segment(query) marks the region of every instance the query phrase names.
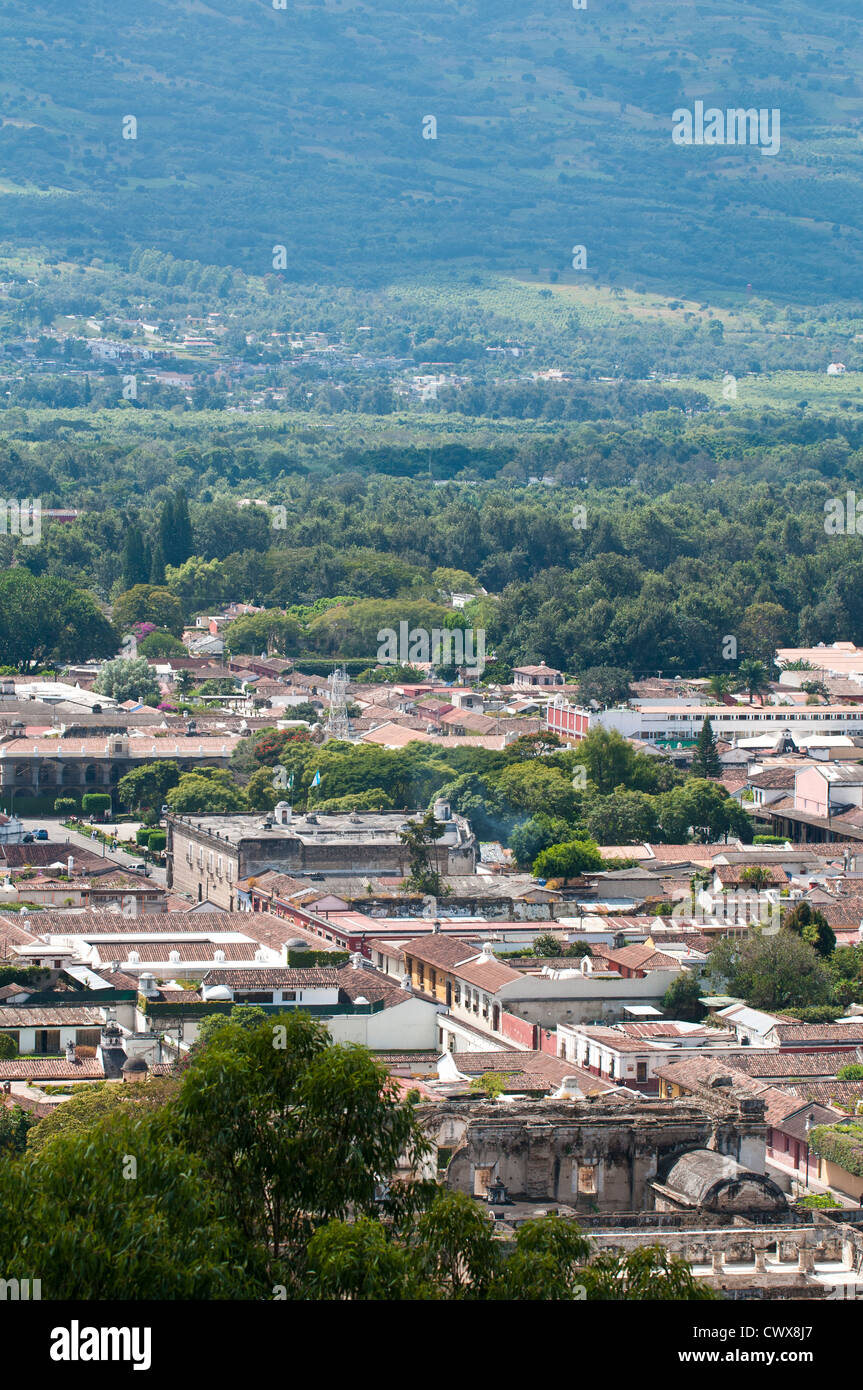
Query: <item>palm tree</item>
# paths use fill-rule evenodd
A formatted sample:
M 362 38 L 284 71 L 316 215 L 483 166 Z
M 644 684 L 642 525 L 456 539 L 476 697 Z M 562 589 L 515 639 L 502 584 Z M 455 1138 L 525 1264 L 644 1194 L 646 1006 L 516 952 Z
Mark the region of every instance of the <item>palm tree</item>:
M 707 689 L 712 695 L 718 699 L 731 692 L 733 683 L 732 678 L 729 674 L 724 673 L 711 676 L 707 685 Z
M 763 697 L 769 688 L 769 678 L 767 670 L 762 662 L 751 657 L 741 662 L 737 672 L 738 680 L 737 689 L 747 691 L 751 702 L 758 696 L 762 706 L 764 701 Z

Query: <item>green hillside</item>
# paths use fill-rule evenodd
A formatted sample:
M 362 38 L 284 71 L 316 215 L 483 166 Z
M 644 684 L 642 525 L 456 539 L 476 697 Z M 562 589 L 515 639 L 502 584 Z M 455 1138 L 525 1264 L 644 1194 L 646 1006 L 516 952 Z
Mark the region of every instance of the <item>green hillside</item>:
M 562 0 L 481 4 L 468 0 L 296 1 L 276 10 L 271 0 L 79 0 L 5 1 L 0 104 L 0 209 L 5 236 L 84 263 L 96 256 L 125 265 L 134 247 L 152 247 L 185 260 L 263 275 L 273 271 L 273 246 L 286 247 L 285 281 L 372 286 L 442 267 L 666 290 L 685 298 L 746 291 L 795 302 L 851 299 L 858 292 L 863 262 L 857 190 L 863 159 L 863 46 L 857 1 L 749 0 L 590 0 L 583 11 Z M 671 142 L 671 112 L 700 100 L 716 105 L 781 109 L 781 152 L 771 159 L 755 147 L 683 148 Z M 572 247 L 587 247 L 587 271 L 572 270 Z M 437 120 L 437 139 L 423 139 L 423 118 Z M 137 119 L 137 139 L 122 138 L 127 116 Z

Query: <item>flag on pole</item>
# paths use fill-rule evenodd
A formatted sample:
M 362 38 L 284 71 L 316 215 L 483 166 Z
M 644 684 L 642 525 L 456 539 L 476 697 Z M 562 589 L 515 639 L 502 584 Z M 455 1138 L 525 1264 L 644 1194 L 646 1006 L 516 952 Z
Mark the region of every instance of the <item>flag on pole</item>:
M 313 787 L 320 785 L 321 779 L 320 772 L 321 771 L 317 770 L 312 780 L 311 785 Z

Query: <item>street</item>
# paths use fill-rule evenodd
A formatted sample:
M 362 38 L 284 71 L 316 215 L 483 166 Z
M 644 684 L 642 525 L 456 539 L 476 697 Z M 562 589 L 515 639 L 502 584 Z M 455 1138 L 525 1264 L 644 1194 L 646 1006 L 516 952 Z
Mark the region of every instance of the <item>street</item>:
M 20 817 L 25 832 L 34 832 L 39 829 L 48 830 L 51 844 L 56 844 L 58 850 L 57 859 L 65 860 L 71 848 L 86 848 L 111 860 L 121 867 L 128 870 L 135 864 L 143 862 L 143 851 L 134 843 L 134 836 L 141 823 L 130 822 L 119 825 L 107 823 L 98 827 L 104 833 L 121 835 L 124 840 L 131 840 L 134 844 L 131 853 L 119 847 L 113 851 L 97 839 L 93 839 L 88 832 L 73 831 L 65 828 L 57 816 Z M 163 887 L 166 883 L 166 868 L 150 864 L 149 880 Z

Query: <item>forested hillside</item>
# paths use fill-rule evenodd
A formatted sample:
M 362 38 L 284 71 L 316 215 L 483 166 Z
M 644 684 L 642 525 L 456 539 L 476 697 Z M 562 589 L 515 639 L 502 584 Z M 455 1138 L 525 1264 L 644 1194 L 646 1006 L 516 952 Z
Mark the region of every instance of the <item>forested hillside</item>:
M 6 0 L 0 143 L 4 226 L 14 224 L 16 241 L 85 262 L 96 255 L 125 265 L 135 249 L 149 247 L 210 266 L 271 273 L 274 245 L 285 246 L 284 280 L 372 284 L 453 264 L 662 287 L 683 295 L 746 289 L 798 301 L 851 298 L 860 288 L 863 241 L 858 227 L 863 44 L 857 0 L 763 0 L 594 0 L 578 11 L 565 0 L 483 3 L 478 0 L 311 0 L 276 9 L 270 0 L 138 0 L 122 3 Z M 694 101 L 782 110 L 779 157 L 766 158 L 758 148 L 682 148 L 671 142 L 671 112 Z M 571 270 L 573 244 L 587 247 L 587 272 Z M 436 139 L 424 138 L 424 118 L 436 120 Z

